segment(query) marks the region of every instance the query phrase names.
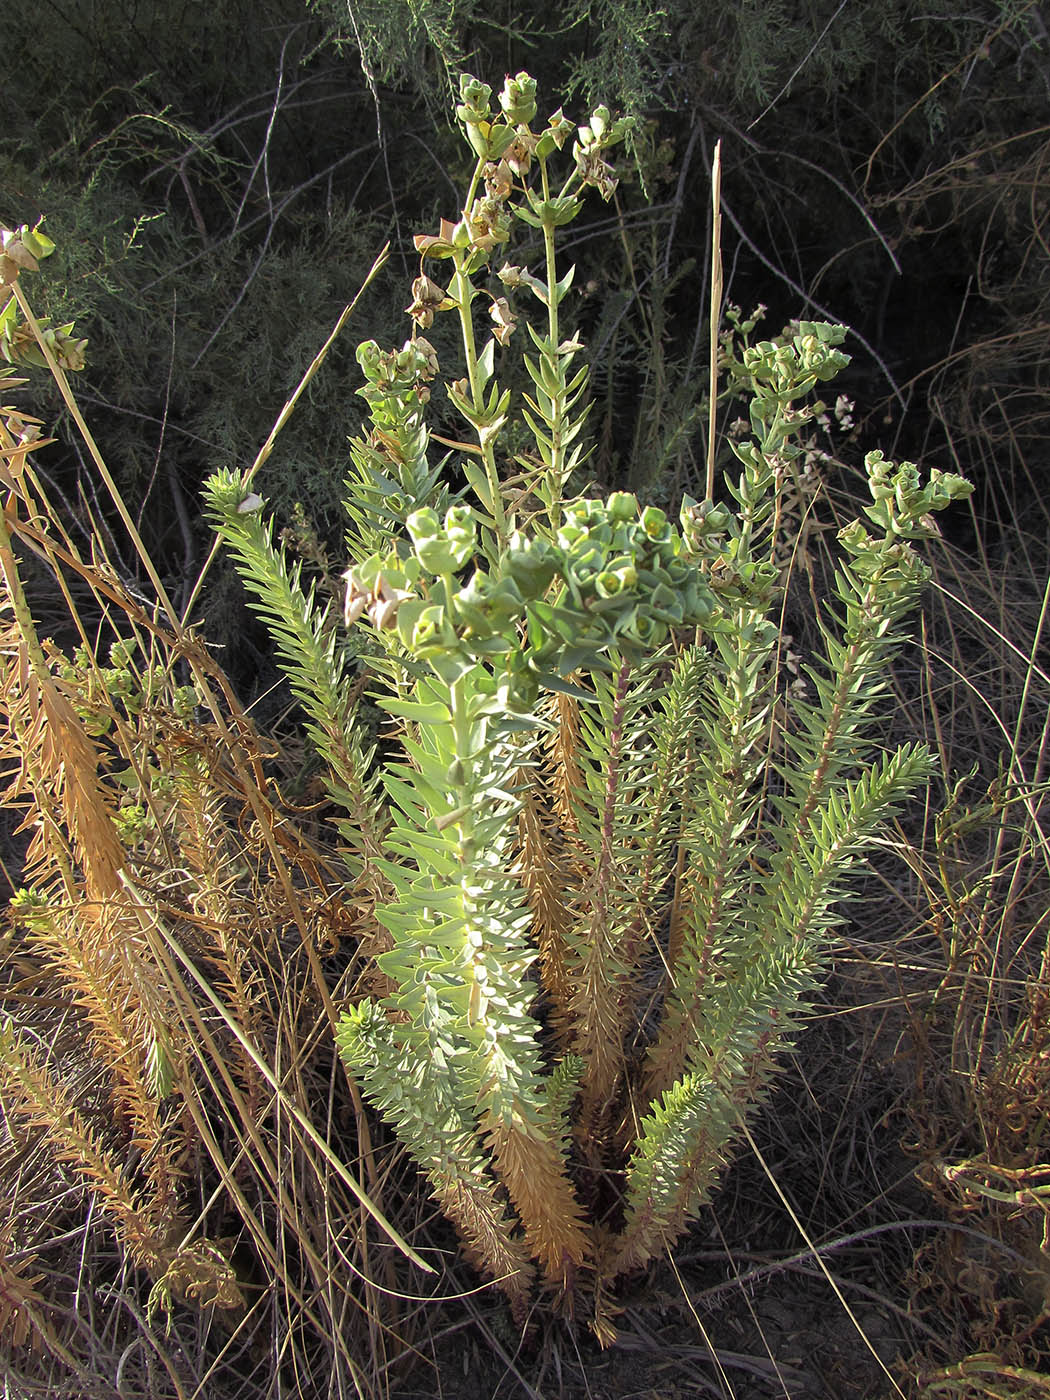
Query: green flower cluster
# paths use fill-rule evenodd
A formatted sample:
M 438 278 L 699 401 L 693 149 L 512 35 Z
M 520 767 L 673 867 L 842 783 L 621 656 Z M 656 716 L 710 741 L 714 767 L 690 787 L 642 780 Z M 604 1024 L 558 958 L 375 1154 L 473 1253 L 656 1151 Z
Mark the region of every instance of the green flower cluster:
M 960 476 L 935 469 L 931 470 L 928 481 L 923 483 L 918 468 L 912 462 L 902 462 L 898 465 L 885 459 L 880 450 L 866 454 L 865 464 L 873 505 L 865 508 L 865 513 L 875 526 L 890 535 L 905 538 L 925 538 L 938 532 L 931 515 L 945 508 L 954 500 L 961 499 L 969 494 L 970 487 Z
M 378 427 L 384 415 L 394 413 L 399 419 L 410 408 L 417 407 L 428 400 L 429 395 L 424 386 L 434 378 L 439 368 L 436 351 L 422 336 L 405 343 L 401 350 L 384 351 L 373 341 L 364 342 L 357 348 L 357 360 L 367 380 L 356 392 L 369 403 L 372 418 Z
M 432 508 L 417 510 L 407 521 L 411 549 L 372 555 L 348 571 L 345 616 L 350 623 L 366 613 L 378 631 L 395 632 L 403 649 L 448 676 L 481 659 L 521 677 L 520 703 L 531 703 L 540 679 L 564 677 L 583 666 L 600 666 L 604 655 L 614 649 L 622 655 L 659 648 L 673 627 L 719 626 L 720 605 L 704 567 L 715 534 L 725 528 L 729 512 L 688 505 L 683 510 L 695 551 L 661 509 L 641 506 L 633 493 L 616 492 L 605 501 L 584 498 L 567 504 L 555 540 L 514 532 L 493 568 L 478 557 L 475 519 L 467 506 L 450 506 L 442 520 Z M 456 577 L 474 560 L 475 566 L 464 583 Z
M 763 341 L 744 349 L 743 365 L 756 384 L 769 384 L 772 388 L 789 392 L 792 400 L 807 394 L 817 383 L 832 380 L 849 362 L 849 357 L 836 348 L 845 339 L 846 327 L 822 322 L 801 321 L 791 343 Z

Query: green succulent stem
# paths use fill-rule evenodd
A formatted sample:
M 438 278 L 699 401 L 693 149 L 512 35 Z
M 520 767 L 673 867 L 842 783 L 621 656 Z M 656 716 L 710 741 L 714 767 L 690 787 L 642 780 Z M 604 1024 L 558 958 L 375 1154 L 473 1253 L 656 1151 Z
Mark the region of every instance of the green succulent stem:
M 553 533 L 557 525 L 557 509 L 565 488 L 565 446 L 563 435 L 565 414 L 564 389 L 565 379 L 559 337 L 559 302 L 554 227 L 549 219 L 544 219 L 542 226 L 547 282 L 548 338 L 558 358 L 559 376 L 558 391 L 552 395 L 552 408 L 550 428 L 551 444 L 550 460 L 546 472 L 545 493 L 548 519 Z M 547 165 L 544 161 L 541 166 L 544 198 L 549 201 Z
M 605 792 L 600 810 L 599 843 L 593 878 L 584 891 L 585 905 L 589 911 L 582 932 L 577 991 L 572 1005 L 576 1023 L 574 1051 L 583 1061 L 582 1081 L 584 1090 L 579 1120 L 579 1140 L 586 1145 L 594 1136 L 599 1118 L 612 1100 L 615 1084 L 623 1068 L 622 1006 L 621 987 L 627 972 L 621 961 L 622 912 L 614 902 L 615 847 L 618 837 L 617 808 L 620 802 L 627 693 L 631 677 L 631 665 L 624 659 L 617 669 L 609 721 Z
M 476 162 L 471 177 L 463 204 L 463 212 L 464 216 L 468 215 L 474 203 L 478 187 L 486 161 L 484 157 L 479 157 Z
M 496 550 L 502 549 L 508 534 L 503 495 L 495 458 L 494 435 L 479 424 L 486 414 L 484 380 L 477 352 L 473 314 L 473 300 L 477 294 L 467 268 L 468 255 L 457 249 L 455 256 L 455 270 L 450 291 L 458 307 L 472 405 L 479 420 L 475 425 L 487 486 L 483 504 L 492 521 Z

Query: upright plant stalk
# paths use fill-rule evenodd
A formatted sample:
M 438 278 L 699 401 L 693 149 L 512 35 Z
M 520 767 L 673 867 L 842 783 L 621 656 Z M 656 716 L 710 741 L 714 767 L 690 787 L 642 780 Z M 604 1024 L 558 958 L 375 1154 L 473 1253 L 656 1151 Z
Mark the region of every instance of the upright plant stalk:
M 376 798 L 376 781 L 372 769 L 373 751 L 350 704 L 353 659 L 335 627 L 330 605 L 320 606 L 314 588 L 302 589 L 300 566 L 289 566 L 284 552 L 274 547 L 271 524 L 264 521 L 252 497 L 245 497 L 241 478 L 222 472 L 209 480 L 205 493 L 206 509 L 220 525 L 224 540 L 240 568 L 245 585 L 258 602 L 259 612 L 265 617 L 293 692 L 307 714 L 307 733 L 324 763 L 329 796 L 347 815 L 339 824 L 362 883 L 376 891 L 385 888 L 376 863 L 381 851 L 381 813 Z
M 468 271 L 470 258 L 462 249 L 456 249 L 453 255 L 455 270 L 448 294 L 456 304 L 462 332 L 470 395 L 469 410 L 463 410 L 477 433 L 484 472 L 484 488 L 476 477 L 472 482 L 482 504 L 490 514 L 497 547 L 501 548 L 506 542 L 507 526 L 494 449 L 495 437 L 504 421 L 497 385 L 486 402 L 486 390 L 493 375 L 493 352 L 487 349 L 479 356 L 476 345 L 473 316 L 473 302 L 477 295 Z
M 581 902 L 586 912 L 579 939 L 580 951 L 572 1009 L 575 1021 L 574 1050 L 584 1064 L 579 1127 L 580 1141 L 588 1145 L 595 1134 L 597 1119 L 612 1099 L 614 1088 L 624 1067 L 621 984 L 628 971 L 623 964 L 620 945 L 624 932 L 624 907 L 618 891 L 615 847 L 620 835 L 618 816 L 623 806 L 622 794 L 627 698 L 631 675 L 630 663 L 623 659 L 615 671 L 607 722 L 608 743 L 604 793 L 598 814 L 597 857 L 592 878 L 581 891 Z
M 778 629 L 767 617 L 774 581 L 771 568 L 761 561 L 761 548 L 774 511 L 772 453 L 784 446 L 780 425 L 791 405 L 778 400 L 773 421 L 766 426 L 760 452 L 744 452 L 742 476 L 730 489 L 740 508 L 731 532 L 730 555 L 734 570 L 748 572 L 755 583 L 750 595 L 731 609 L 728 628 L 712 637 L 719 664 L 707 677 L 701 722 L 704 741 L 697 745 L 695 782 L 684 807 L 682 839 L 689 875 L 680 881 L 679 921 L 670 964 L 671 985 L 659 1032 L 648 1053 L 646 1094 L 653 1101 L 685 1072 L 690 1050 L 700 1032 L 698 1009 L 711 978 L 717 975 L 722 949 L 737 914 L 738 899 L 746 887 L 756 819 L 761 805 L 772 662 L 778 642 Z
M 411 702 L 387 701 L 388 707 L 419 724 L 418 739 L 405 741 L 413 765 L 393 765 L 385 780 L 396 814 L 390 849 L 412 856 L 426 840 L 427 864 L 411 874 L 411 865 L 390 867 L 390 877 L 399 898 L 377 912 L 393 938 L 393 949 L 379 958 L 380 967 L 399 989 L 385 1003 L 410 1028 L 388 1031 L 383 1020 L 356 1021 L 356 1059 L 364 1063 L 419 1048 L 418 1035 L 441 1035 L 444 1045 L 437 1062 L 448 1065 L 447 1093 L 457 1105 L 464 1132 L 471 1122 L 491 1153 L 491 1162 L 523 1221 L 526 1243 L 550 1280 L 563 1286 L 586 1255 L 586 1242 L 561 1153 L 538 1128 L 545 1095 L 525 972 L 534 955 L 526 939 L 528 917 L 519 888 L 507 875 L 517 802 L 510 792 L 518 754 L 505 740 L 480 668 L 474 667 L 445 682 L 440 676 L 420 681 Z M 381 1038 L 367 1041 L 368 1027 Z M 464 1173 L 476 1179 L 476 1163 Z
M 705 497 L 709 501 L 713 499 L 715 484 L 719 333 L 721 319 L 723 288 L 723 273 L 721 249 L 721 139 L 715 145 L 712 163 L 711 181 L 712 201 L 710 301 L 709 314 L 709 405 Z

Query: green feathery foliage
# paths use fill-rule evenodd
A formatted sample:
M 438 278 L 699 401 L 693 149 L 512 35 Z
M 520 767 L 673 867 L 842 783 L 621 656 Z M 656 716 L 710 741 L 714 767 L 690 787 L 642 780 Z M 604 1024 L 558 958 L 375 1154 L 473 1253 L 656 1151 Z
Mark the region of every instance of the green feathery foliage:
M 603 107 L 578 129 L 559 111 L 537 123 L 535 82 L 519 73 L 493 103 L 489 86 L 464 76 L 456 114 L 476 159 L 461 211 L 415 242 L 422 263 L 409 310 L 417 331 L 400 351 L 360 350 L 372 429 L 353 444 L 344 624 L 368 642 L 335 641 L 328 612 L 274 551 L 257 496 L 233 474 L 212 480 L 208 506 L 274 636 L 321 754 L 332 766 L 339 723 L 349 737 L 362 829 L 376 845 L 378 968 L 389 991 L 347 1006 L 337 1040 L 349 1070 L 418 1163 L 475 1262 L 524 1310 L 534 1268 L 557 1295 L 589 1295 L 596 1335 L 610 1340 L 610 1285 L 672 1242 L 698 1211 L 789 1042 L 830 955 L 847 875 L 877 831 L 932 771 L 924 747 L 882 752 L 876 730 L 886 671 L 926 573 L 910 544 L 927 533 L 926 518 L 969 490 L 963 480 L 868 455 L 868 518 L 840 532 L 843 555 L 819 625 L 826 652 L 781 696 L 777 527 L 802 428 L 823 406 L 807 399 L 845 364 L 843 327 L 806 322 L 777 340 L 750 345 L 742 322 L 725 343 L 726 360 L 751 391 L 750 440 L 732 442 L 740 473 L 727 483 L 732 506 L 684 498 L 678 522 L 626 492 L 591 500 L 568 489 L 586 454 L 587 373 L 564 321 L 573 272 L 557 267 L 556 232 L 576 217 L 588 185 L 609 199 L 616 179 L 606 157 L 627 132 Z M 425 412 L 440 365 L 424 332 L 439 314 L 455 314 L 462 334 L 465 372 L 445 384 L 468 441 L 452 444 L 464 486 L 454 493 L 429 456 Z M 343 700 L 349 655 L 367 659 L 379 703 L 398 728 L 381 757 L 366 751 Z M 512 295 L 541 309 L 523 360 L 533 387 L 518 410 L 499 380 L 497 355 L 524 316 Z M 537 272 L 506 262 L 491 282 L 490 267 L 521 224 L 543 241 Z M 497 450 L 517 411 L 534 448 L 508 465 Z M 483 339 L 476 301 L 489 309 L 489 334 Z
M 327 789 L 331 799 L 348 814 L 338 825 L 349 846 L 366 866 L 379 854 L 381 810 L 376 799 L 377 780 L 373 767 L 374 753 L 352 704 L 353 653 L 345 636 L 336 628 L 330 604 L 320 604 L 315 587 L 302 588 L 300 563 L 289 565 L 284 552 L 273 544 L 272 526 L 261 517 L 262 498 L 244 494 L 239 475 L 227 471 L 210 477 L 205 491 L 207 509 L 224 523 L 224 538 L 260 616 L 265 620 L 277 654 L 295 696 L 306 714 L 306 732 L 324 764 Z

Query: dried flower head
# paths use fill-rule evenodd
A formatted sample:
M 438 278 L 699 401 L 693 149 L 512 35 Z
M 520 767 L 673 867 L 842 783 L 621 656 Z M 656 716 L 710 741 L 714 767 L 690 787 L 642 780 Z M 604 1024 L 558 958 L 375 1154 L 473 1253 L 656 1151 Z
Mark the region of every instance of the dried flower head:
M 427 329 L 431 326 L 438 311 L 450 309 L 455 304 L 440 286 L 425 274 L 415 279 L 412 285 L 413 301 L 405 309 L 421 329 Z
M 418 335 L 412 343 L 417 354 L 422 357 L 417 363 L 418 372 L 421 380 L 426 381 L 432 380 L 439 372 L 440 368 L 437 352 L 435 348 L 428 340 Z
M 490 310 L 490 314 L 495 325 L 494 336 L 501 346 L 507 345 L 516 326 L 517 322 L 507 298 L 501 297 L 493 300 Z
M 345 624 L 349 626 L 366 613 L 377 629 L 386 630 L 394 626 L 398 608 L 402 602 L 414 596 L 412 592 L 393 585 L 380 573 L 373 587 L 369 588 L 358 578 L 356 569 L 352 567 L 341 576 L 346 583 L 346 590 L 343 615 Z
M 524 178 L 529 172 L 537 142 L 537 137 L 525 127 L 519 127 L 514 141 L 508 148 L 504 156 L 504 160 L 514 174 L 520 178 Z
M 513 183 L 513 171 L 505 157 L 497 162 L 488 162 L 484 167 L 483 172 L 486 190 L 489 199 L 501 203 L 508 198 L 511 192 Z
M 343 573 L 342 578 L 346 584 L 343 615 L 345 624 L 348 628 L 363 615 L 369 596 L 367 590 L 363 589 L 356 580 L 354 571 L 352 567 Z
M 578 144 L 574 149 L 575 159 L 584 185 L 589 185 L 597 189 L 603 200 L 609 201 L 619 182 L 612 169 L 602 158 L 597 147 L 593 145 L 584 148 Z
M 500 281 L 509 289 L 516 289 L 524 284 L 521 267 L 505 263 L 497 274 Z
M 12 411 L 5 421 L 5 427 L 19 446 L 27 446 L 42 440 L 42 433 L 41 420 Z
M 393 628 L 400 603 L 414 596 L 413 592 L 392 586 L 380 573 L 367 609 L 370 618 L 377 630 Z
M 487 251 L 508 240 L 510 235 L 510 221 L 500 201 L 489 198 L 484 198 L 476 201 L 469 214 L 470 241 L 475 248 Z

